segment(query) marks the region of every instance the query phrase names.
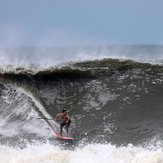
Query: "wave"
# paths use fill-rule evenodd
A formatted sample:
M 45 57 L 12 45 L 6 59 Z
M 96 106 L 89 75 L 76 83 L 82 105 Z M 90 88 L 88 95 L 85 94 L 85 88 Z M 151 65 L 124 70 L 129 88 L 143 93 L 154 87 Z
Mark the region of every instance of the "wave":
M 9 70 L 1 69 L 0 78 L 0 100 L 1 104 L 0 109 L 0 132 L 0 153 L 2 162 L 8 162 L 12 160 L 16 162 L 82 162 L 86 161 L 91 162 L 149 162 L 163 162 L 162 153 L 162 136 L 163 122 L 162 118 L 163 114 L 162 108 L 163 104 L 162 98 L 163 86 L 163 65 L 140 62 L 134 60 L 102 58 L 84 61 L 80 60 L 59 66 L 43 67 L 39 69 L 33 65 L 28 70 L 25 66 L 13 68 L 12 64 Z M 52 121 L 56 114 L 63 109 L 67 109 L 72 119 L 72 123 L 70 127 L 70 135 L 76 139 L 72 142 L 60 142 L 54 136 L 53 132 L 59 129 L 59 125 Z
M 70 110 L 74 117 L 75 126 L 73 127 L 74 135 L 81 138 L 85 137 L 87 142 L 98 141 L 102 142 L 105 141 L 117 144 L 127 144 L 131 142 L 134 144 L 139 144 L 157 135 L 157 136 L 162 134 L 159 132 L 162 128 L 162 121 L 161 117 L 162 113 L 162 99 L 163 67 L 160 65 L 154 65 L 147 63 L 140 63 L 127 60 L 121 61 L 123 60 L 103 59 L 105 60 L 99 60 L 75 63 L 70 66 L 63 67 L 59 69 L 52 69 L 38 72 L 37 74 L 32 75 L 26 72 L 20 72 L 17 74 L 9 73 L 1 74 L 1 83 L 10 83 L 14 86 L 18 86 L 15 89 L 22 94 L 21 90 L 25 90 L 21 99 L 17 104 L 13 97 L 17 95 L 9 91 L 10 93 L 5 94 L 5 99 L 9 96 L 13 104 L 13 109 L 17 110 L 17 106 L 21 105 L 21 101 L 25 104 L 28 98 L 32 102 L 28 102 L 35 111 L 40 110 L 42 118 L 50 118 L 57 114 L 63 108 Z M 101 127 L 97 129 L 97 123 Z M 48 122 L 48 129 L 51 125 Z M 9 107 L 7 103 L 4 107 Z M 9 86 L 9 90 L 13 88 Z M 2 110 L 5 114 L 7 113 L 3 110 Z M 26 100 L 23 99 L 24 95 Z M 24 89 L 18 89 L 19 87 Z M 2 97 L 2 103 L 4 100 Z M 26 110 L 28 110 L 25 105 Z M 156 127 L 158 131 L 155 130 Z M 84 135 L 85 132 L 87 136 Z

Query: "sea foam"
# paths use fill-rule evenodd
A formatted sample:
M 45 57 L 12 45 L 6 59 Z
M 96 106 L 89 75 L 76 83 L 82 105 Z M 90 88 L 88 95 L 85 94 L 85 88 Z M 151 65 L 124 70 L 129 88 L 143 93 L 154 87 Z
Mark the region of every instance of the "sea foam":
M 149 148 L 151 149 L 140 147 L 136 147 L 132 145 L 117 147 L 113 145 L 109 144 L 89 144 L 83 147 L 78 147 L 74 150 L 66 150 L 59 148 L 61 147 L 51 145 L 49 144 L 44 144 L 46 145 L 30 146 L 28 148 L 22 149 L 15 149 L 8 147 L 1 146 L 0 149 L 0 156 L 1 162 L 6 163 L 15 163 L 13 162 L 20 163 L 28 163 L 26 162 L 34 163 L 38 162 L 43 163 L 78 163 L 76 162 L 81 163 L 85 162 L 90 163 L 100 163 L 98 162 L 105 163 L 155 163 L 159 163 L 163 162 L 163 152 L 162 148 Z

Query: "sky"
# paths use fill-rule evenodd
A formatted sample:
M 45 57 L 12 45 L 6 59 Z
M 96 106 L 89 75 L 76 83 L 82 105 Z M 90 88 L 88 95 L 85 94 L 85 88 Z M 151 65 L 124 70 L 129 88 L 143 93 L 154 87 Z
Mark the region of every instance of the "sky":
M 163 0 L 0 0 L 0 47 L 39 46 L 47 46 L 51 47 L 60 46 L 83 46 L 119 44 L 163 44 Z

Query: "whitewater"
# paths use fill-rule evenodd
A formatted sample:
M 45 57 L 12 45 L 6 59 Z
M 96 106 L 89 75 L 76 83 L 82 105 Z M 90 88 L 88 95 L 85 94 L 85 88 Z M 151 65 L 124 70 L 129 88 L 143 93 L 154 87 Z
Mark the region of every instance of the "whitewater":
M 112 46 L 76 48 L 39 48 L 33 47 L 11 48 L 1 48 L 0 51 L 0 147 L 0 158 L 1 162 L 8 163 L 30 162 L 69 163 L 83 162 L 94 163 L 163 163 L 163 132 L 163 108 L 163 46 L 159 45 L 127 45 L 125 46 Z M 70 136 L 74 137 L 74 141 L 62 141 L 57 139 L 53 133 L 59 129 L 59 124 L 53 121 L 55 115 L 65 108 L 70 114 L 72 121 L 70 128 Z
M 88 145 L 82 148 L 77 147 L 74 151 L 66 150 L 62 150 L 61 148 L 52 146 L 52 145 L 47 144 L 45 145 L 37 146 L 33 146 L 22 150 L 18 150 L 5 147 L 1 147 L 1 162 L 15 162 L 20 163 L 25 162 L 23 163 L 32 162 L 50 162 L 64 163 L 69 162 L 73 163 L 80 162 L 85 162 L 93 163 L 106 162 L 117 163 L 117 162 L 124 163 L 151 163 L 156 162 L 158 163 L 163 161 L 163 152 L 161 149 L 155 150 L 149 150 L 145 148 L 139 147 L 135 147 L 130 145 L 126 147 L 122 147 L 116 148 L 115 146 L 108 144 L 104 145 L 100 144 Z

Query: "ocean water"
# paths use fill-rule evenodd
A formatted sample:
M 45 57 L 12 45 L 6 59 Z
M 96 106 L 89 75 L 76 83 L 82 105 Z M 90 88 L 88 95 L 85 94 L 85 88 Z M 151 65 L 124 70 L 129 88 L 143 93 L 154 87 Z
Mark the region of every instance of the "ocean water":
M 1 48 L 0 51 L 0 147 L 0 160 L 5 163 L 34 162 L 74 163 L 79 162 L 97 163 L 101 162 L 106 163 L 163 163 L 163 99 L 163 46 L 159 45 L 131 45 L 129 46 L 114 46 L 96 47 L 74 48 Z M 53 119 L 57 113 L 65 108 L 70 114 L 72 121 L 70 128 L 70 136 L 74 137 L 74 141 L 62 141 L 57 139 L 53 133 L 59 130 L 59 125 Z

